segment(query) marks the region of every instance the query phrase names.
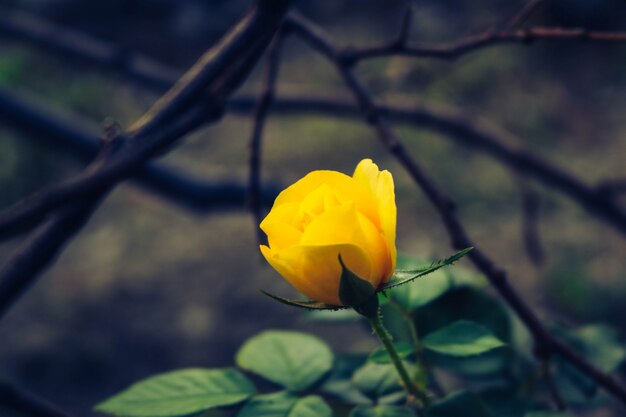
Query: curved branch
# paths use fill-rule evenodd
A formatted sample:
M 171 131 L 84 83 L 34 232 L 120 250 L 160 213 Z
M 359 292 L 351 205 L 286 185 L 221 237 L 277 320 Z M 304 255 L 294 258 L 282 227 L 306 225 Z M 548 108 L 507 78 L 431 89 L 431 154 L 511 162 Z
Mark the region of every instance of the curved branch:
M 149 160 L 168 149 L 179 139 L 197 126 L 220 117 L 225 101 L 246 77 L 278 28 L 289 4 L 290 0 L 260 0 L 218 45 L 210 49 L 134 126 L 129 133 L 111 132 L 99 157 L 80 174 L 65 183 L 38 194 L 0 216 L 0 235 L 5 237 L 31 228 L 48 219 L 37 234 L 19 251 L 10 258 L 5 269 L 0 274 L 0 314 L 4 313 L 42 270 L 49 265 L 62 248 L 82 226 L 98 204 L 98 200 L 106 195 L 110 189 L 127 177 L 132 175 Z M 202 99 L 198 104 L 195 99 Z
M 249 146 L 250 150 L 249 163 L 248 191 L 247 200 L 248 206 L 253 216 L 258 243 L 263 244 L 265 239 L 265 235 L 259 227 L 262 220 L 261 201 L 260 193 L 261 187 L 261 159 L 262 137 L 269 112 L 275 98 L 275 92 L 278 75 L 282 42 L 282 36 L 279 34 L 270 48 L 268 52 L 267 65 L 267 70 L 264 87 L 255 109 L 253 117 L 253 126 Z
M 507 145 L 507 142 L 520 142 L 495 129 L 486 126 L 459 114 L 440 111 L 424 106 L 404 107 L 375 105 L 376 112 L 389 120 L 408 124 L 438 132 L 456 143 L 478 151 L 483 152 L 519 174 L 530 177 L 564 194 L 583 207 L 592 214 L 611 225 L 622 234 L 626 236 L 626 212 L 617 199 L 618 193 L 606 193 L 606 187 L 591 186 L 566 171 L 553 165 L 548 161 L 520 146 Z M 276 99 L 271 111 L 282 114 L 295 115 L 316 113 L 328 116 L 352 119 L 359 117 L 360 109 L 350 102 L 324 98 L 291 98 L 283 97 Z M 254 100 L 246 97 L 236 97 L 229 102 L 228 111 L 247 114 L 253 106 Z
M 54 113 L 50 110 L 51 106 L 39 102 L 30 97 L 0 87 L 0 120 L 10 126 L 29 133 L 28 137 L 56 151 L 75 156 L 80 160 L 88 162 L 98 154 L 99 144 L 93 139 L 97 137 L 97 128 L 78 117 Z M 150 162 L 141 167 L 132 179 L 135 183 L 152 193 L 186 209 L 199 213 L 205 213 L 217 210 L 243 208 L 246 202 L 247 185 L 236 181 L 207 181 L 180 172 L 161 163 Z M 280 189 L 277 185 L 270 185 L 260 189 L 259 202 L 264 206 L 270 206 Z
M 532 334 L 535 344 L 535 353 L 538 360 L 544 360 L 548 356 L 545 352 L 559 354 L 626 405 L 626 388 L 615 378 L 601 371 L 558 339 L 554 338 L 544 326 L 542 321 L 524 301 L 507 280 L 507 273 L 495 264 L 470 238 L 455 212 L 454 202 L 441 190 L 407 151 L 383 117 L 372 98 L 348 65 L 343 60 L 335 43 L 323 30 L 299 15 L 292 14 L 288 20 L 289 27 L 314 49 L 323 55 L 334 65 L 359 104 L 365 119 L 376 131 L 380 140 L 396 158 L 422 190 L 435 208 L 445 226 L 454 248 L 459 249 L 470 247 L 475 247 L 467 256 L 488 279 L 492 285 L 518 316 Z
M 377 46 L 364 48 L 356 48 L 348 47 L 338 52 L 341 59 L 347 63 L 356 63 L 362 60 L 394 56 L 402 56 L 418 58 L 429 58 L 445 60 L 453 60 L 470 53 L 487 48 L 507 44 L 519 44 L 523 45 L 532 43 L 536 41 L 580 41 L 603 42 L 616 42 L 621 43 L 626 42 L 626 32 L 612 32 L 592 31 L 582 28 L 536 27 L 532 28 L 501 32 L 489 32 L 466 38 L 454 43 L 436 46 L 400 44 L 394 40 Z
M 120 143 L 115 158 L 111 158 L 96 170 L 86 170 L 72 179 L 37 194 L 0 215 L 0 238 L 6 238 L 25 231 L 44 220 L 47 214 L 68 202 L 122 180 L 131 175 L 147 161 L 163 152 L 181 137 L 200 125 L 220 117 L 227 98 L 251 70 L 251 62 L 256 60 L 277 29 L 288 4 L 289 0 L 264 0 L 251 10 L 223 41 L 206 53 L 169 92 L 164 95 L 133 127 L 126 138 L 124 134 L 117 137 Z M 190 108 L 191 101 L 195 98 L 203 101 Z M 209 96 L 204 95 L 206 90 L 210 92 Z M 176 115 L 179 120 L 172 120 Z

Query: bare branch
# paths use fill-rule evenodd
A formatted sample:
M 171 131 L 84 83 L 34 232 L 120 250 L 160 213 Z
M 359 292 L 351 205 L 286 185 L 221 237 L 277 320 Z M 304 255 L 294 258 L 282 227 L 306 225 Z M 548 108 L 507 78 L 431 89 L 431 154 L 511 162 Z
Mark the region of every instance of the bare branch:
M 591 213 L 614 227 L 617 231 L 626 237 L 626 212 L 616 199 L 616 193 L 603 193 L 601 189 L 587 184 L 573 175 L 519 145 L 511 146 L 506 143 L 522 143 L 522 141 L 468 117 L 456 113 L 439 111 L 425 106 L 402 107 L 377 105 L 375 109 L 378 114 L 391 120 L 412 125 L 440 133 L 456 143 L 487 154 L 518 174 L 532 178 L 564 194 Z M 354 104 L 344 101 L 322 98 L 284 98 L 277 98 L 272 108 L 273 112 L 284 115 L 320 114 L 328 116 L 351 119 L 359 117 L 360 111 Z M 237 113 L 249 113 L 254 103 L 253 98 L 239 97 L 230 101 L 228 110 Z
M 545 260 L 545 256 L 539 230 L 540 204 L 540 199 L 536 191 L 530 186 L 526 180 L 522 178 L 517 179 L 520 191 L 522 203 L 522 233 L 524 245 L 527 254 L 532 263 L 536 266 L 541 266 Z
M 87 162 L 93 159 L 98 153 L 99 145 L 94 139 L 98 136 L 96 127 L 77 117 L 64 114 L 56 114 L 50 110 L 52 106 L 34 100 L 30 97 L 0 88 L 0 120 L 9 125 L 29 133 L 28 138 L 35 140 L 57 152 L 76 156 L 79 160 Z M 236 181 L 208 181 L 185 174 L 159 163 L 150 162 L 144 165 L 131 180 L 150 192 L 183 208 L 199 213 L 205 213 L 224 209 L 245 208 L 247 185 Z M 279 186 L 269 185 L 260 190 L 260 204 L 269 208 L 279 191 Z
M 292 30 L 335 65 L 338 71 L 360 105 L 365 119 L 376 131 L 381 141 L 397 159 L 423 191 L 438 212 L 447 230 L 454 248 L 460 249 L 472 246 L 474 250 L 469 253 L 468 257 L 485 276 L 527 327 L 534 339 L 536 356 L 540 361 L 550 353 L 559 354 L 578 368 L 622 402 L 626 404 L 626 388 L 616 379 L 600 370 L 559 340 L 554 338 L 543 325 L 542 321 L 523 300 L 508 282 L 505 271 L 501 269 L 471 240 L 457 216 L 452 202 L 426 174 L 404 147 L 378 110 L 376 105 L 367 91 L 343 59 L 333 40 L 321 29 L 299 15 L 292 14 L 287 22 Z
M 7 263 L 0 271 L 0 320 L 20 297 L 34 282 L 39 274 L 58 256 L 65 245 L 86 223 L 102 198 L 107 194 L 107 190 L 102 190 L 95 196 L 90 196 L 82 202 L 71 205 L 59 211 L 47 222 L 40 227 L 31 238 L 27 240 L 23 246 L 13 253 Z
M 461 40 L 455 43 L 435 46 L 406 45 L 399 47 L 395 41 L 377 46 L 364 48 L 347 48 L 341 51 L 341 55 L 344 60 L 353 63 L 367 59 L 395 56 L 404 56 L 418 58 L 429 58 L 447 60 L 453 60 L 469 53 L 495 46 L 506 44 L 528 44 L 541 40 L 566 41 L 616 42 L 621 43 L 626 42 L 626 32 L 600 32 L 579 28 L 536 27 L 508 32 L 488 32 Z
M 540 377 L 545 383 L 551 396 L 555 406 L 558 411 L 566 411 L 567 406 L 554 380 L 552 371 L 550 358 L 546 357 L 541 360 L 540 369 Z
M 266 77 L 264 87 L 257 105 L 253 119 L 253 124 L 251 137 L 249 145 L 250 149 L 249 171 L 248 206 L 253 216 L 254 222 L 254 226 L 259 244 L 263 244 L 265 239 L 265 234 L 260 230 L 259 225 L 263 218 L 260 195 L 261 185 L 261 156 L 262 138 L 263 132 L 270 108 L 274 100 L 280 61 L 280 52 L 282 41 L 282 37 L 279 33 L 270 48 L 268 52 Z
M 103 67 L 112 68 L 124 74 L 131 79 L 146 86 L 160 90 L 165 90 L 174 84 L 181 72 L 177 69 L 170 68 L 146 56 L 129 51 L 114 44 L 96 38 L 80 31 L 64 27 L 60 25 L 33 15 L 0 7 L 0 34 L 16 38 L 20 40 L 78 58 Z
M 268 33 L 273 34 L 277 29 L 289 1 L 277 0 L 269 5 L 262 1 L 271 11 L 259 6 L 251 10 L 242 21 L 246 26 L 237 26 L 231 35 L 204 55 L 174 87 L 134 125 L 127 139 L 122 142 L 117 156 L 95 171 L 86 171 L 64 183 L 37 194 L 0 215 L 0 238 L 5 238 L 27 230 L 42 221 L 49 212 L 71 201 L 120 181 L 131 175 L 148 160 L 160 154 L 191 130 L 202 124 L 220 117 L 226 99 L 251 70 L 250 60 L 257 58 L 260 53 L 259 38 L 269 43 Z M 191 98 L 200 98 L 192 87 L 201 91 L 210 90 L 212 100 L 205 99 L 189 109 Z M 171 121 L 174 115 L 178 115 L 178 121 Z M 247 42 L 250 38 L 258 41 Z M 185 108 L 187 113 L 180 114 Z
M 38 194 L 0 217 L 0 234 L 7 236 L 33 227 L 46 219 L 50 219 L 26 245 L 9 259 L 4 270 L 0 272 L 0 316 L 18 298 L 40 272 L 49 265 L 67 242 L 84 225 L 102 197 L 119 182 L 132 175 L 150 159 L 166 149 L 192 129 L 207 121 L 218 118 L 228 97 L 249 73 L 254 63 L 277 30 L 289 4 L 289 0 L 259 0 L 237 26 L 219 43 L 202 57 L 175 86 L 145 114 L 128 134 L 116 133 L 107 138 L 106 145 L 99 157 L 80 174 L 65 183 Z M 197 105 L 191 101 L 196 98 L 205 98 Z M 207 100 L 203 90 L 208 90 L 211 100 Z
M 519 147 L 514 148 L 506 146 L 502 134 L 478 124 L 466 117 L 434 111 L 425 107 L 412 109 L 388 107 L 378 107 L 380 113 L 391 119 L 413 124 L 440 132 L 452 139 L 471 148 L 485 152 L 521 174 L 530 176 L 564 193 L 593 214 L 615 226 L 622 234 L 626 234 L 626 212 L 615 202 L 616 192 L 605 193 L 606 188 L 591 187 L 569 174 L 528 151 Z M 114 45 L 33 17 L 15 12 L 4 11 L 0 16 L 0 30 L 18 37 L 87 59 L 98 64 L 125 70 L 131 78 L 140 80 L 146 84 L 161 89 L 173 84 L 175 71 L 138 54 L 129 54 L 133 58 L 123 62 L 150 62 L 150 65 L 127 65 L 120 68 L 118 56 L 129 53 Z M 306 100 L 278 99 L 273 107 L 276 112 L 287 113 L 317 112 L 338 117 L 358 117 L 358 111 L 350 103 L 313 99 Z M 584 39 L 587 33 L 591 39 L 610 41 L 626 41 L 626 33 L 588 32 L 583 29 L 535 28 L 528 31 L 518 31 L 516 35 L 506 35 L 516 37 L 523 33 L 525 37 L 515 41 L 529 41 L 529 35 L 566 40 Z M 474 38 L 462 40 L 450 46 L 422 48 L 425 55 L 445 58 L 489 45 L 493 42 L 503 42 L 498 33 L 493 32 Z M 229 103 L 229 108 L 238 112 L 249 112 L 255 101 L 248 98 L 238 98 Z M 531 0 L 512 21 L 528 15 L 539 3 Z M 350 47 L 338 52 L 344 60 L 354 59 L 354 54 L 364 53 Z M 393 48 L 372 48 L 386 55 L 401 53 L 397 49 L 397 40 L 393 40 Z M 401 33 L 406 33 L 410 19 L 410 8 L 403 21 Z M 0 238 L 2 235 L 2 223 L 0 215 Z M 361 59 L 369 58 L 365 52 Z M 94 48 L 79 47 L 84 44 Z M 157 69 L 151 71 L 145 68 Z

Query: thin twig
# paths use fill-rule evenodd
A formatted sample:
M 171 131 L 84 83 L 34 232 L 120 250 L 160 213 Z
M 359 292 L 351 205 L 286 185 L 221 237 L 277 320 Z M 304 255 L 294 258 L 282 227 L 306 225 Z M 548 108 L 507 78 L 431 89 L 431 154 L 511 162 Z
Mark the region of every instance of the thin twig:
M 257 105 L 253 118 L 253 126 L 249 146 L 250 152 L 247 203 L 248 207 L 252 214 L 257 238 L 259 244 L 264 244 L 265 235 L 259 227 L 263 217 L 260 192 L 261 190 L 261 168 L 262 136 L 269 112 L 271 106 L 274 100 L 280 61 L 280 52 L 282 40 L 281 34 L 279 33 L 270 47 L 268 51 L 266 76 L 264 86 Z
M 168 88 L 175 82 L 180 71 L 158 62 L 151 58 L 87 34 L 26 13 L 0 8 L 0 33 L 82 59 L 100 66 L 116 70 L 134 80 L 148 87 L 162 91 Z M 504 43 L 516 43 L 527 44 L 535 40 L 588 40 L 602 42 L 626 42 L 626 32 L 614 32 L 592 31 L 580 28 L 533 27 L 525 30 L 502 30 L 490 31 L 480 35 L 460 39 L 450 44 L 438 45 L 408 45 L 408 36 L 411 11 L 409 7 L 406 13 L 398 36 L 388 42 L 378 46 L 365 48 L 347 47 L 340 51 L 342 58 L 348 62 L 355 62 L 367 59 L 400 55 L 422 58 L 455 59 L 467 53 Z M 521 18 L 527 17 L 541 1 L 531 1 L 528 10 L 519 10 Z M 514 16 L 508 24 L 513 26 L 521 24 Z
M 545 260 L 545 254 L 541 240 L 539 230 L 540 206 L 540 199 L 537 193 L 527 181 L 519 177 L 517 181 L 519 186 L 522 203 L 522 220 L 521 224 L 524 246 L 527 254 L 532 263 L 537 267 L 542 265 Z
M 378 107 L 380 113 L 394 120 L 415 124 L 440 132 L 462 144 L 487 153 L 523 175 L 529 175 L 564 193 L 595 215 L 612 224 L 622 233 L 626 235 L 626 213 L 614 201 L 615 193 L 603 193 L 604 189 L 591 187 L 526 150 L 506 146 L 501 134 L 476 123 L 466 117 L 438 112 L 426 107 L 418 107 L 411 109 L 392 107 Z M 162 90 L 174 84 L 176 71 L 140 54 L 129 52 L 115 45 L 27 14 L 0 9 L 0 32 L 75 56 L 105 67 L 120 70 L 131 78 L 149 86 Z M 277 99 L 271 109 L 284 114 L 316 112 L 338 117 L 356 117 L 359 111 L 350 104 L 331 100 L 305 99 Z M 463 39 L 450 46 L 424 48 L 425 56 L 436 55 L 442 57 L 468 52 L 464 48 L 477 49 L 484 46 L 489 46 L 491 42 L 475 44 L 486 35 L 482 35 L 477 38 Z M 587 32 L 583 29 L 536 28 L 526 32 L 538 38 L 543 36 L 565 40 L 579 40 Z M 249 114 L 250 108 L 256 106 L 256 99 L 241 97 L 231 101 L 229 108 L 236 112 Z M 614 41 L 626 40 L 626 32 L 592 32 L 589 37 L 597 40 Z M 345 48 L 338 53 L 345 59 L 353 59 L 352 54 L 362 54 L 362 59 L 369 58 L 368 54 L 355 48 Z M 385 55 L 397 54 L 397 38 L 391 42 L 395 47 L 381 47 Z M 408 25 L 403 24 L 400 34 L 407 34 Z M 409 22 L 410 8 L 402 21 Z M 0 238 L 3 227 L 0 215 Z M 120 56 L 130 57 L 121 61 Z
M 30 229 L 44 220 L 49 212 L 85 195 L 120 181 L 131 175 L 150 159 L 162 153 L 191 130 L 209 121 L 218 119 L 228 96 L 234 91 L 252 69 L 251 61 L 261 55 L 259 39 L 269 43 L 269 34 L 274 34 L 288 5 L 289 0 L 260 0 L 258 5 L 250 11 L 222 42 L 208 51 L 181 79 L 178 83 L 143 116 L 133 126 L 116 157 L 96 171 L 84 172 L 66 182 L 36 194 L 27 200 L 0 215 L 0 238 L 6 238 Z M 204 95 L 198 95 L 195 90 L 210 91 L 210 100 Z M 194 98 L 203 98 L 195 107 L 190 107 L 190 101 Z M 176 114 L 178 121 L 171 120 Z
M 547 357 L 541 360 L 540 372 L 540 376 L 545 383 L 556 408 L 558 411 L 562 411 L 566 410 L 567 406 L 554 380 L 549 357 Z
M 107 137 L 107 143 L 100 157 L 78 176 L 61 185 L 39 194 L 2 216 L 0 232 L 5 236 L 32 228 L 45 220 L 50 219 L 28 243 L 10 258 L 4 270 L 0 272 L 0 314 L 4 314 L 41 271 L 50 264 L 69 240 L 83 226 L 101 198 L 120 181 L 133 174 L 150 159 L 170 148 L 174 142 L 202 123 L 218 118 L 227 99 L 245 78 L 279 26 L 289 4 L 289 0 L 259 0 L 256 4 L 218 45 L 205 54 L 167 94 L 161 99 L 136 123 L 129 133 L 115 132 Z M 191 103 L 193 98 L 203 98 L 198 104 Z M 208 101 L 204 90 L 209 91 Z
M 103 67 L 115 69 L 133 81 L 154 89 L 163 90 L 169 89 L 183 72 L 178 69 L 171 68 L 145 55 L 130 51 L 115 44 L 97 38 L 79 30 L 73 29 L 28 13 L 10 9 L 5 7 L 0 7 L 0 34 L 65 54 Z
M 518 174 L 532 178 L 564 194 L 595 216 L 613 226 L 617 231 L 626 237 L 626 211 L 616 199 L 616 193 L 606 194 L 596 187 L 588 185 L 583 181 L 520 145 L 511 146 L 506 143 L 523 142 L 505 133 L 458 113 L 446 112 L 423 106 L 402 107 L 377 105 L 375 108 L 378 114 L 393 121 L 412 125 L 437 132 L 456 143 L 486 154 Z M 272 107 L 273 112 L 283 115 L 298 115 L 316 113 L 328 116 L 352 119 L 360 116 L 360 108 L 349 102 L 332 99 L 310 97 L 294 98 L 278 97 Z M 252 98 L 238 97 L 229 102 L 229 111 L 241 114 L 249 112 L 255 102 Z
M 537 9 L 540 6 L 546 1 L 544 0 L 529 0 L 524 4 L 522 8 L 515 13 L 502 27 L 501 30 L 506 32 L 511 31 L 524 24 L 531 16 Z
M 96 127 L 74 115 L 58 114 L 52 111 L 50 103 L 42 103 L 30 97 L 0 87 L 0 119 L 7 125 L 28 133 L 27 138 L 38 142 L 56 152 L 76 157 L 80 161 L 89 162 L 98 154 L 99 144 L 95 139 L 98 135 Z M 167 166 L 162 163 L 151 162 L 144 165 L 132 178 L 133 182 L 159 197 L 163 198 L 187 210 L 202 214 L 220 210 L 241 209 L 245 207 L 247 191 L 247 185 L 239 181 L 208 181 Z M 281 187 L 274 185 L 267 185 L 262 188 L 260 195 L 260 203 L 265 207 L 270 207 Z
M 559 340 L 554 338 L 543 325 L 541 320 L 524 301 L 508 282 L 505 271 L 496 266 L 492 260 L 470 239 L 455 212 L 455 205 L 448 196 L 443 193 L 408 153 L 377 109 L 376 105 L 362 84 L 342 58 L 334 41 L 321 29 L 299 15 L 292 14 L 287 21 L 291 29 L 336 66 L 338 71 L 360 105 L 365 119 L 377 132 L 380 140 L 396 158 L 422 190 L 436 209 L 446 228 L 453 247 L 459 249 L 471 246 L 475 248 L 467 256 L 485 276 L 527 327 L 534 339 L 536 352 L 546 352 L 559 354 L 626 405 L 626 388 L 615 378 L 601 371 Z M 540 360 L 546 356 L 537 354 L 537 358 Z
M 509 32 L 488 32 L 475 36 L 466 38 L 454 43 L 435 46 L 427 45 L 423 46 L 417 45 L 410 45 L 398 46 L 395 40 L 378 46 L 362 48 L 346 48 L 341 51 L 340 55 L 345 62 L 354 63 L 368 59 L 395 56 L 404 56 L 418 58 L 429 58 L 445 60 L 453 60 L 469 53 L 504 44 L 529 44 L 533 42 L 542 40 L 567 41 L 617 42 L 621 43 L 626 42 L 626 32 L 612 32 L 592 31 L 582 28 L 536 27 L 526 29 L 516 30 Z

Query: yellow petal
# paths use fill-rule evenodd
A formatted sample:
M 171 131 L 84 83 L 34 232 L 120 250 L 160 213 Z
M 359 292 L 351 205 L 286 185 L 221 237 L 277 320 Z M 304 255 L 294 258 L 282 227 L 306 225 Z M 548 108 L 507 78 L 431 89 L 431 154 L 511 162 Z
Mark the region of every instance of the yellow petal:
M 295 245 L 300 243 L 302 232 L 290 224 L 279 221 L 275 221 L 273 222 L 264 222 L 262 229 L 267 234 L 269 246 L 275 250 L 279 250 L 291 246 Z
M 376 164 L 373 163 L 371 159 L 363 159 L 357 166 L 354 172 L 353 177 L 355 181 L 363 185 L 370 190 L 377 200 L 377 208 L 380 220 L 380 228 L 386 239 L 391 259 L 390 267 L 387 278 L 388 279 L 395 269 L 397 252 L 395 243 L 396 237 L 396 231 L 397 213 L 393 178 L 391 174 L 385 170 L 381 172 Z
M 367 217 L 357 211 L 354 204 L 350 203 L 344 206 L 332 208 L 315 218 L 302 235 L 300 242 L 303 245 L 317 246 L 343 244 L 352 244 L 361 248 L 368 258 L 370 265 L 370 275 L 359 275 L 360 277 L 369 281 L 376 289 L 382 280 L 387 278 L 389 253 L 385 241 L 376 227 Z
M 287 203 L 301 203 L 311 193 L 324 184 L 328 185 L 344 203 L 350 201 L 354 202 L 358 211 L 366 215 L 378 228 L 380 224 L 377 208 L 376 200 L 369 188 L 362 184 L 357 182 L 352 178 L 340 172 L 320 170 L 311 172 L 301 179 L 281 192 L 275 201 L 272 210 Z
M 291 202 L 293 203 L 283 204 L 279 206 L 275 205 L 260 224 L 260 228 L 267 233 L 265 229 L 265 224 L 275 222 L 280 222 L 292 224 L 297 214 L 299 207 L 299 202 Z
M 281 251 L 274 251 L 266 246 L 261 246 L 261 252 L 269 263 L 294 287 L 303 294 L 314 300 L 333 305 L 341 305 L 338 295 L 341 272 L 341 268 L 338 258 L 339 253 L 348 268 L 360 276 L 369 276 L 369 258 L 358 246 L 350 244 L 337 244 L 339 245 L 318 246 L 296 245 Z

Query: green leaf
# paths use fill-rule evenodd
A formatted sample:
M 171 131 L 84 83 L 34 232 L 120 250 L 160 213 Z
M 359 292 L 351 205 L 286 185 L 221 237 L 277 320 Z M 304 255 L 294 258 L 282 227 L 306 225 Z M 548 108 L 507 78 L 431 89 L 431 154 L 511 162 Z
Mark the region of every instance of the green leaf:
M 351 378 L 355 371 L 366 363 L 366 356 L 359 354 L 343 354 L 336 357 L 332 372 L 324 382 L 320 389 L 325 395 L 330 396 L 346 404 L 363 405 L 369 405 L 373 402 L 367 397 L 352 383 Z
M 412 410 L 406 407 L 399 406 L 383 405 L 373 407 L 367 406 L 361 406 L 354 408 L 348 417 L 415 417 L 416 415 Z
M 605 372 L 611 372 L 617 369 L 623 363 L 626 358 L 626 349 L 619 339 L 618 333 L 612 328 L 606 325 L 600 324 L 583 326 L 573 332 L 570 339 L 575 346 L 576 344 L 579 348 L 588 359 Z
M 245 400 L 256 392 L 255 386 L 242 374 L 238 371 L 233 369 L 184 369 L 157 375 L 136 383 L 121 393 L 101 403 L 95 407 L 97 411 L 113 415 L 125 417 L 164 417 L 185 416 L 214 408 L 236 404 Z
M 461 320 L 427 335 L 423 338 L 422 343 L 424 347 L 438 353 L 454 356 L 466 356 L 477 355 L 506 345 L 484 327 L 471 321 Z
M 511 339 L 512 328 L 510 316 L 500 300 L 493 297 L 473 285 L 460 284 L 462 286 L 452 288 L 435 300 L 412 311 L 411 315 L 417 328 L 417 334 L 426 335 L 443 328 L 459 320 L 469 320 L 477 323 L 488 329 L 502 341 L 508 343 Z M 476 377 L 480 378 L 501 373 L 508 369 L 514 356 L 512 351 L 508 349 L 496 349 L 480 355 L 461 357 L 456 357 L 437 353 L 428 350 L 424 352 L 426 360 L 438 367 L 442 367 L 466 377 Z M 406 319 L 395 305 L 382 306 L 382 314 L 385 326 L 391 333 L 395 340 L 407 342 L 411 341 L 411 335 L 407 327 Z M 404 286 L 390 292 L 401 291 L 416 284 Z M 449 269 L 454 272 L 461 268 Z
M 561 327 L 555 327 L 553 331 L 567 342 L 572 348 L 580 353 L 603 371 L 609 373 L 614 371 L 621 366 L 626 358 L 626 351 L 619 339 L 617 332 L 609 326 L 601 324 L 582 326 L 575 330 L 566 329 Z M 557 356 L 555 360 L 557 367 L 557 383 L 566 400 L 575 403 L 585 403 L 596 394 L 597 388 L 595 382 L 568 362 Z
M 379 348 L 374 351 L 369 355 L 368 360 L 369 361 L 380 364 L 386 364 L 391 363 L 391 359 L 386 349 L 384 348 Z M 399 342 L 394 344 L 396 348 L 398 355 L 403 359 L 408 357 L 415 353 L 415 348 L 412 344 L 404 342 Z
M 333 355 L 326 343 L 314 336 L 305 333 L 282 331 L 265 331 L 250 339 L 241 347 L 236 356 L 236 364 L 244 369 L 257 374 L 292 391 L 302 391 L 307 389 L 315 383 L 331 370 L 333 363 Z
M 396 270 L 392 278 L 385 284 L 378 289 L 380 290 L 384 290 L 408 283 L 418 278 L 439 270 L 439 269 L 452 264 L 464 256 L 474 248 L 470 247 L 463 250 L 445 259 L 434 262 L 430 266 L 414 270 L 408 271 Z
M 428 279 L 418 280 L 409 285 L 398 286 L 389 292 L 391 299 L 407 310 L 412 310 L 426 305 L 440 297 L 453 287 L 453 283 L 451 277 L 447 275 L 444 271 L 440 270 L 433 273 Z
M 321 397 L 312 395 L 304 397 L 295 396 L 286 392 L 275 393 L 255 396 L 243 407 L 237 415 L 237 417 L 332 417 L 333 413 L 331 409 Z
M 436 402 L 430 407 L 427 413 L 427 417 L 492 417 L 492 415 L 478 396 L 472 393 L 465 391 L 461 391 L 447 396 L 443 399 Z
M 408 285 L 403 285 L 395 287 L 389 294 L 392 299 L 406 310 L 412 310 L 427 305 L 436 300 L 452 289 L 460 287 L 465 287 L 482 288 L 486 286 L 486 279 L 471 269 L 458 265 L 450 269 L 440 269 L 432 273 L 427 279 L 417 280 Z M 410 270 L 428 263 L 428 261 L 401 256 L 398 259 L 398 269 L 405 269 Z
M 377 364 L 373 362 L 367 362 L 364 366 L 360 368 L 353 374 L 352 379 L 353 384 L 364 394 L 380 403 L 385 403 L 394 402 L 398 399 L 404 398 L 406 393 L 404 388 L 401 384 L 400 379 L 395 368 L 392 364 Z M 415 371 L 415 366 L 405 362 L 405 365 L 411 374 Z
M 338 306 L 330 305 L 315 301 L 311 300 L 294 300 L 288 299 L 275 295 L 263 290 L 260 290 L 263 294 L 277 301 L 290 306 L 302 308 L 312 310 L 336 310 L 345 309 L 349 307 L 343 306 Z

